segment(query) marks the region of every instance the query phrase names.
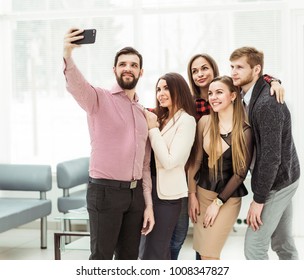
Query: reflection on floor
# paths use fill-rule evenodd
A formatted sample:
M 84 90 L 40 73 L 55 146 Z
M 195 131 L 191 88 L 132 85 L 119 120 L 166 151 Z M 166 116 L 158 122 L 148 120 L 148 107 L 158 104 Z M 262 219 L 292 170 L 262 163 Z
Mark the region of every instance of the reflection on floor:
M 40 249 L 40 230 L 32 229 L 18 228 L 20 229 L 14 229 L 0 234 L 0 260 L 54 260 L 54 249 L 53 230 L 48 230 L 48 248 L 44 250 Z M 221 256 L 222 260 L 244 260 L 243 249 L 243 245 L 245 228 L 240 227 L 236 232 L 232 232 L 228 239 Z M 63 260 L 87 260 L 89 257 L 89 238 L 83 238 L 85 239 L 76 240 L 70 245 L 73 249 L 67 247 L 61 254 Z M 195 254 L 192 248 L 192 235 L 189 234 L 180 253 L 180 259 L 185 260 L 195 260 Z M 297 247 L 299 251 L 300 258 L 304 260 L 304 237 L 296 237 L 295 239 Z M 270 259 L 277 259 L 276 254 L 270 250 L 269 255 Z

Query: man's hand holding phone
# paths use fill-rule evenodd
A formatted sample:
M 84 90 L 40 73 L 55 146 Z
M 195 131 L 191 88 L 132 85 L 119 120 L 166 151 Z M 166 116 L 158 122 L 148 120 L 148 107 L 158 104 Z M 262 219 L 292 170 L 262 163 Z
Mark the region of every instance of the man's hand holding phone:
M 96 29 L 87 29 L 87 30 L 71 28 L 65 35 L 64 40 L 64 47 L 63 58 L 67 58 L 71 57 L 72 52 L 74 48 L 78 47 L 82 44 L 91 44 L 95 42 L 96 34 Z
M 96 29 L 86 29 L 78 35 L 83 36 L 83 38 L 72 42 L 75 44 L 91 44 L 95 43 L 96 35 Z

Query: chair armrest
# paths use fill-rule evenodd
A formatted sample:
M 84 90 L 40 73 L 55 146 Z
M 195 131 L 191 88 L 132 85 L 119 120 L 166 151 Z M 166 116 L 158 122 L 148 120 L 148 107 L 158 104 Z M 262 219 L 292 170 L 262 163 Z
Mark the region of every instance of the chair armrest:
M 12 164 L 0 164 L 0 190 L 33 191 L 40 191 L 45 192 L 51 190 L 52 186 L 52 182 L 51 165 L 34 165 Z
M 85 158 L 80 158 L 72 160 L 59 163 L 58 163 L 56 168 L 57 170 L 57 182 L 58 188 L 65 189 L 69 189 L 83 184 L 87 184 L 88 183 L 89 175 L 89 158 L 87 157 L 83 157 Z

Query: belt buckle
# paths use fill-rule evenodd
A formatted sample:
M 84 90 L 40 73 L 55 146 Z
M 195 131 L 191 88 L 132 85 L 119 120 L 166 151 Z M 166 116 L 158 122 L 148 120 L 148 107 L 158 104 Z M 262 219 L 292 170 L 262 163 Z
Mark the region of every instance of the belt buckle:
M 130 185 L 130 189 L 133 189 L 137 187 L 137 181 L 135 180 L 136 181 L 131 181 Z

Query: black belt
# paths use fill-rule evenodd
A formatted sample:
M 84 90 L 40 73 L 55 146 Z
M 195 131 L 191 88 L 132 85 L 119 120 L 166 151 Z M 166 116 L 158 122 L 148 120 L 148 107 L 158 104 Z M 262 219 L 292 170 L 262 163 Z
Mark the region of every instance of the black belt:
M 123 181 L 108 179 L 99 179 L 91 178 L 90 176 L 89 181 L 90 183 L 102 185 L 107 186 L 119 187 L 125 189 L 134 189 L 142 183 L 142 179 L 138 180 L 128 181 Z

